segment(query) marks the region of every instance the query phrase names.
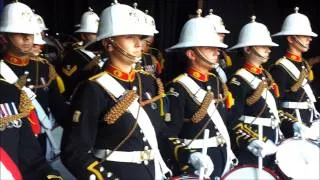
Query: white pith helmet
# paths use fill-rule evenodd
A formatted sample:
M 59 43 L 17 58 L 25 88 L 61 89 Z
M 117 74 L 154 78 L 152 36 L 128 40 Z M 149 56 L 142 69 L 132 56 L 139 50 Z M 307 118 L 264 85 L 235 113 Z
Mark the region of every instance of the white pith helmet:
M 38 21 L 38 19 L 39 15 L 35 14 L 34 15 L 34 21 L 36 22 L 35 25 L 36 23 L 35 29 L 36 27 L 36 32 L 34 34 L 34 39 L 33 44 L 39 45 L 43 45 L 47 43 L 43 40 L 41 33 L 43 31 L 42 29 L 42 25 L 36 21 Z
M 44 31 L 49 30 L 46 26 L 44 21 L 42 17 L 40 15 L 36 14 L 35 15 L 35 19 L 37 23 L 40 27 L 41 31 Z
M 36 31 L 34 18 L 34 14 L 29 6 L 19 2 L 14 2 L 9 4 L 8 4 L 3 8 L 1 16 L 0 27 L 0 32 L 9 33 L 17 33 L 30 34 L 34 34 Z
M 298 35 L 309 36 L 313 37 L 317 37 L 317 34 L 313 32 L 312 31 L 310 22 L 307 16 L 298 12 L 300 8 L 296 7 L 295 9 L 295 13 L 293 13 L 289 15 L 286 17 L 282 26 L 281 31 L 271 36 L 279 36 Z
M 277 46 L 279 45 L 273 42 L 270 36 L 270 33 L 266 26 L 264 24 L 256 22 L 255 19 L 257 18 L 254 16 L 251 17 L 251 22 L 242 27 L 242 28 L 239 35 L 238 42 L 235 46 L 231 47 L 229 50 L 246 47 L 253 46 Z
M 42 36 L 40 32 L 38 32 L 34 34 L 34 40 L 33 44 L 39 45 L 43 45 L 47 43 L 42 39 Z
M 231 32 L 229 31 L 225 28 L 225 26 L 221 17 L 214 14 L 213 13 L 213 9 L 210 9 L 209 12 L 210 13 L 206 16 L 204 17 L 211 21 L 212 22 L 215 28 L 215 31 L 218 33 L 228 34 Z
M 83 14 L 81 18 L 81 22 L 79 26 L 80 27 L 79 29 L 74 32 L 76 33 L 97 33 L 98 29 L 99 22 L 99 18 L 97 14 L 93 11 L 93 9 L 89 7 L 87 11 Z
M 193 47 L 212 47 L 225 48 L 228 46 L 227 45 L 221 42 L 218 35 L 214 30 L 214 28 L 212 24 L 208 19 L 201 17 L 201 14 L 202 10 L 198 8 L 197 12 L 198 16 L 187 21 L 184 25 L 181 31 L 179 41 L 177 44 L 165 50 L 167 51 L 167 52 L 178 49 Z
M 149 27 L 151 32 L 154 34 L 158 34 L 159 32 L 156 28 L 156 24 L 154 18 L 148 14 L 148 10 L 145 10 L 146 17 L 147 23 Z
M 135 9 L 127 5 L 120 4 L 115 0 L 115 3 L 103 10 L 100 16 L 100 20 L 99 25 L 97 36 L 97 41 L 107 38 L 124 35 L 142 35 L 151 36 L 153 35 L 147 27 L 146 22 L 145 13 L 137 9 Z

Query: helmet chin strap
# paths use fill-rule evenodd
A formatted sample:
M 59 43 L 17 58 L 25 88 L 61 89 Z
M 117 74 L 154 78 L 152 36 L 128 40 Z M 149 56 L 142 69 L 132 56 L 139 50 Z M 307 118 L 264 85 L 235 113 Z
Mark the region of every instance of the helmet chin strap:
M 302 43 L 301 42 L 297 36 L 293 36 L 293 40 L 297 43 L 298 48 L 300 48 L 308 50 L 310 48 L 306 46 Z
M 132 63 L 136 63 L 142 58 L 131 54 L 124 49 L 117 43 L 112 39 L 110 38 L 108 38 L 109 41 L 114 48 L 121 54 L 128 58 L 128 60 Z
M 254 55 L 255 55 L 259 58 L 263 60 L 267 60 L 270 58 L 260 55 L 262 54 L 258 53 L 256 49 L 254 48 L 256 47 L 252 47 L 252 51 Z
M 214 63 L 210 62 L 206 56 L 206 55 L 203 54 L 199 49 L 195 48 L 193 48 L 193 49 L 197 56 L 199 56 L 202 61 L 209 65 L 213 68 L 216 68 L 219 64 L 218 63 Z

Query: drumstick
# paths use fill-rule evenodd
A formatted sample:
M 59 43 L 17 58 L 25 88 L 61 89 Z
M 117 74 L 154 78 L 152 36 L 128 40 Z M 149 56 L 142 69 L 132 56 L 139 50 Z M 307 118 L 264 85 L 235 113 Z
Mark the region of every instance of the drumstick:
M 263 164 L 263 160 L 262 153 L 259 157 L 258 155 L 258 178 L 259 180 L 262 179 L 262 174 Z M 263 128 L 262 124 L 259 124 L 258 127 L 258 137 L 260 142 L 264 142 L 262 141 L 263 139 Z
M 205 129 L 204 132 L 203 145 L 202 149 L 202 153 L 203 155 L 207 155 L 207 142 L 209 138 L 209 130 L 207 129 Z M 203 180 L 204 178 L 204 169 L 205 171 L 204 167 L 201 167 L 200 169 L 199 176 L 199 180 Z

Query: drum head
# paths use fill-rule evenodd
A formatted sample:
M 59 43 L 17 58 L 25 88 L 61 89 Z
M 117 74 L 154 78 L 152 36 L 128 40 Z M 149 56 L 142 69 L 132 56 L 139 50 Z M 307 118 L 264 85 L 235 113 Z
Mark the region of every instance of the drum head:
M 282 172 L 287 176 L 296 179 L 320 179 L 319 170 L 320 164 L 319 160 L 320 152 L 318 146 L 308 141 L 299 139 L 288 139 L 281 143 L 276 154 L 276 162 Z
M 256 166 L 246 165 L 241 165 L 243 166 L 239 166 L 233 169 L 222 177 L 221 179 L 224 180 L 255 180 L 259 179 L 258 176 L 258 169 Z M 272 171 L 266 168 L 263 168 L 262 173 L 260 177 L 260 179 L 277 180 L 277 175 L 271 172 Z

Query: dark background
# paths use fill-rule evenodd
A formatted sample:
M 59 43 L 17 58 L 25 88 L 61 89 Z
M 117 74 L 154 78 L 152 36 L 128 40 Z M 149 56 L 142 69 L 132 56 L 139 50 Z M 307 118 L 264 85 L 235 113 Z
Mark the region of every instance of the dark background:
M 216 14 L 222 17 L 227 29 L 232 32 L 226 36 L 225 42 L 230 47 L 236 44 L 238 35 L 240 30 L 243 25 L 249 22 L 250 15 L 257 15 L 257 21 L 266 25 L 272 34 L 279 32 L 283 21 L 286 16 L 293 12 L 295 6 L 301 7 L 299 12 L 308 16 L 311 22 L 313 31 L 320 35 L 320 20 L 319 16 L 320 12 L 319 0 L 119 0 L 120 3 L 131 5 L 135 2 L 139 3 L 138 8 L 142 10 L 149 9 L 149 14 L 155 17 L 157 28 L 160 32 L 156 37 L 154 46 L 162 50 L 175 44 L 178 40 L 180 31 L 183 25 L 195 12 L 198 7 L 203 7 L 203 15 L 207 15 L 210 8 L 212 8 Z M 43 17 L 49 30 L 49 33 L 68 33 L 72 34 L 75 29 L 74 25 L 79 23 L 82 13 L 86 11 L 90 5 L 98 15 L 102 10 L 110 5 L 113 0 L 19 0 L 30 6 L 35 12 Z M 165 79 L 170 79 L 178 73 L 180 67 L 180 63 L 184 63 L 174 54 L 165 54 L 167 60 L 166 64 Z M 271 63 L 283 55 L 286 47 L 284 39 L 274 37 L 274 41 L 280 44 L 280 47 L 274 48 L 269 63 Z M 309 51 L 305 54 L 305 58 L 320 55 L 320 38 L 314 38 Z M 239 66 L 241 60 L 237 60 L 235 53 L 230 52 L 234 64 Z M 0 0 L 0 4 L 6 4 L 12 1 L 6 0 Z

